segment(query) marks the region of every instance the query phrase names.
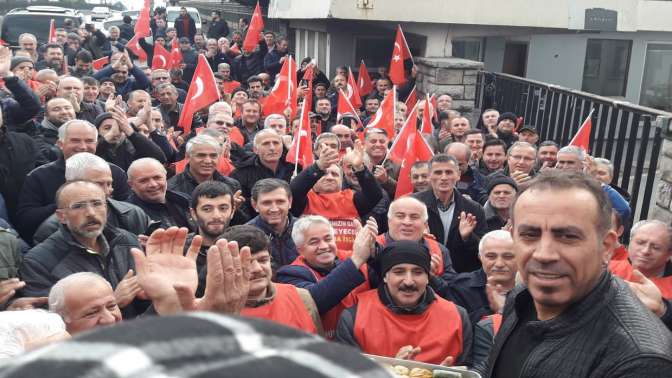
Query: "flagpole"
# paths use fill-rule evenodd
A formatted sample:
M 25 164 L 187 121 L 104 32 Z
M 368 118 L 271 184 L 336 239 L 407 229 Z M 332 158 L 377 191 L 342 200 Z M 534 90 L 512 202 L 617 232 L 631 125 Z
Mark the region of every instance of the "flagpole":
M 303 122 L 306 103 L 306 98 L 304 98 L 304 100 L 302 104 L 301 117 L 299 125 L 298 136 L 296 142 L 295 161 L 295 165 L 293 174 L 292 178 L 296 177 L 298 174 L 298 161 L 300 145 L 301 137 L 301 131 L 303 131 Z
M 418 102 L 416 102 L 416 103 L 409 114 L 404 124 L 401 129 L 400 129 L 398 134 L 394 140 L 392 145 L 388 150 L 386 154 L 386 156 L 381 164 L 382 166 L 387 161 L 390 154 L 390 151 L 393 150 L 396 145 L 399 141 L 399 137 L 403 134 L 403 130 L 407 127 L 411 116 L 415 114 L 417 119 L 417 114 L 413 112 L 415 112 L 417 108 L 418 104 Z

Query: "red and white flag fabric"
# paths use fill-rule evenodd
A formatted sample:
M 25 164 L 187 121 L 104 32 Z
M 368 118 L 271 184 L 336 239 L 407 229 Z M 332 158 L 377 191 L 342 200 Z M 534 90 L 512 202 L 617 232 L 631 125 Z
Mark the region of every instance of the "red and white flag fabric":
M 271 114 L 279 114 L 284 115 L 285 110 L 289 107 L 291 108 L 291 115 L 290 119 L 292 119 L 296 113 L 297 103 L 297 89 L 296 64 L 292 57 L 288 55 L 284 61 L 277 79 L 274 85 L 266 99 L 263 108 L 263 115 L 267 116 Z
M 398 25 L 389 70 L 389 76 L 394 85 L 402 85 L 407 81 L 404 66 L 405 60 L 410 59 L 412 60 L 412 56 L 404 35 L 400 25 Z
M 56 31 L 55 24 L 55 20 L 51 18 L 50 25 L 48 40 L 48 43 L 56 43 L 57 41 Z
M 433 125 L 432 120 L 434 112 L 433 112 L 432 101 L 434 94 L 430 97 L 426 94 L 425 105 L 423 111 L 422 118 L 422 122 L 421 133 L 426 134 L 432 134 L 433 130 Z
M 407 108 L 407 113 L 413 108 L 414 108 L 417 103 L 417 93 L 416 86 L 414 86 L 409 94 L 406 99 L 405 104 Z
M 179 68 L 179 67 L 183 60 L 183 57 L 180 49 L 179 42 L 177 37 L 176 37 L 171 40 L 170 60 L 170 64 L 171 68 Z
M 415 162 L 422 161 L 429 161 L 433 156 L 432 150 L 427 143 L 418 130 L 414 128 L 409 138 L 405 140 L 406 148 L 406 153 L 403 160 L 402 159 L 395 195 L 395 199 L 413 192 L 413 187 L 410 175 L 412 166 Z
M 178 124 L 183 130 L 183 134 L 188 134 L 191 130 L 191 125 L 193 116 L 197 111 L 210 105 L 220 99 L 219 92 L 213 72 L 207 60 L 203 54 L 198 55 L 198 61 L 182 110 Z
M 151 67 L 152 70 L 160 69 L 169 70 L 171 69 L 171 54 L 164 48 L 163 44 L 154 42 L 154 50 L 152 62 Z
M 109 58 L 110 57 L 106 56 L 95 60 L 93 60 L 92 65 L 93 69 L 97 70 L 101 70 L 105 65 L 109 64 Z
M 358 79 L 357 83 L 358 85 L 358 89 L 360 96 L 366 96 L 372 92 L 374 88 L 372 81 L 365 64 L 363 60 L 360 63 L 358 75 Z
M 367 128 L 373 127 L 383 129 L 387 132 L 388 138 L 392 139 L 395 137 L 394 122 L 396 111 L 396 86 L 393 86 L 392 90 L 388 91 L 385 97 L 381 103 L 377 111 L 371 120 L 367 125 Z
M 579 147 L 588 153 L 590 150 L 590 136 L 592 128 L 592 116 L 594 109 L 593 109 L 582 124 L 573 138 L 570 142 L 568 146 L 575 146 Z
M 298 166 L 307 167 L 312 164 L 314 160 L 313 156 L 311 131 L 309 114 L 312 107 L 312 98 L 313 94 L 312 89 L 313 65 L 310 64 L 304 74 L 304 78 L 308 77 L 307 81 L 308 87 L 301 109 L 301 116 L 299 126 L 295 131 L 291 145 L 286 156 L 286 162 L 295 164 L 294 174 L 298 173 Z
M 354 118 L 357 122 L 357 126 L 347 125 L 345 126 L 351 126 L 355 132 L 364 127 L 358 113 L 348 98 L 344 91 L 341 88 L 339 91 L 339 97 L 337 107 L 337 122 L 341 122 L 341 119 L 346 116 L 350 116 Z
M 406 142 L 417 128 L 417 103 L 411 110 L 405 122 L 392 144 L 388 152 L 387 159 L 391 160 L 394 164 L 400 165 L 405 157 L 407 148 Z
M 137 56 L 139 61 L 141 61 L 146 62 L 148 58 L 146 52 L 142 48 L 139 43 L 139 39 L 145 37 L 141 37 L 137 34 L 135 34 L 132 38 L 126 45 L 126 48 L 130 51 L 136 56 Z
M 260 34 L 263 30 L 264 24 L 260 8 L 258 1 L 256 6 L 249 25 L 245 38 L 243 42 L 243 51 L 248 52 L 252 52 L 256 47 L 259 42 Z
M 348 67 L 348 78 L 346 86 L 346 92 L 349 101 L 352 106 L 358 109 L 362 107 L 363 103 L 362 103 L 360 94 L 358 86 L 351 69 Z
M 141 38 L 147 37 L 151 34 L 150 23 L 150 8 L 151 10 L 150 0 L 144 0 L 144 4 L 143 7 L 140 11 L 139 15 L 134 28 L 135 35 Z

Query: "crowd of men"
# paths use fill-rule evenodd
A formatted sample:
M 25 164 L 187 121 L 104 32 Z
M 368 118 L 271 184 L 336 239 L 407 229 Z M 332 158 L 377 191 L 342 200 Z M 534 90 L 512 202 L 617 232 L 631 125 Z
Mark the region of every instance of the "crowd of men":
M 1 110 L 0 129 L 0 302 L 5 310 L 34 312 L 43 307 L 60 316 L 43 317 L 44 327 L 24 341 L 25 350 L 80 332 L 139 318 L 154 319 L 187 311 L 210 311 L 269 320 L 351 346 L 369 354 L 447 365 L 463 365 L 489 376 L 667 376 L 672 366 L 672 227 L 657 220 L 634 222 L 627 192 L 613 185 L 614 168 L 610 160 L 592 157 L 580 148 L 541 140 L 534 125 L 517 125 L 518 115 L 485 108 L 475 126 L 452 107 L 452 97 L 436 93 L 437 103 L 419 101 L 417 115 L 428 105 L 435 119 L 433 132 L 423 135 L 435 154 L 430 160 L 416 162 L 409 171 L 414 193 L 394 198 L 401 168 L 387 158 L 394 136 L 381 128 L 367 127 L 393 83 L 382 68 L 374 78 L 374 91 L 361 101 L 362 130 L 335 115 L 339 92 L 347 84 L 347 70 L 339 66 L 331 80 L 315 66 L 311 117 L 314 163 L 297 169 L 286 157 L 301 119 L 281 114 L 263 115 L 263 104 L 290 49 L 287 38 L 264 31 L 254 52 L 240 52 L 247 21 L 232 33 L 216 11 L 208 36 L 197 33 L 185 9 L 173 25 L 166 24 L 165 13 L 158 9 L 151 22 L 153 36 L 139 41 L 150 57 L 155 43 L 179 42 L 184 63 L 173 70 L 152 69 L 125 50 L 129 27 L 111 28 L 109 38 L 94 29 L 57 30 L 58 42 L 39 45 L 34 35 L 22 34 L 16 52 L 0 46 Z M 222 100 L 197 113 L 188 132 L 178 123 L 199 53 L 205 55 L 214 72 Z M 398 91 L 401 101 L 414 85 L 415 68 L 409 68 L 407 84 Z M 402 125 L 411 111 L 400 101 L 396 117 Z M 91 60 L 108 54 L 109 65 L 95 71 Z M 298 69 L 301 77 L 311 60 L 307 57 Z M 629 228 L 629 245 L 618 243 Z

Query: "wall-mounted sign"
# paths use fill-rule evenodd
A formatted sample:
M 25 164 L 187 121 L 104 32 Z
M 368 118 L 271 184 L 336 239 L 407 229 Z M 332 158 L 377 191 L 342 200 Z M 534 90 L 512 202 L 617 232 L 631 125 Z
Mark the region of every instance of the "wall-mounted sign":
M 585 21 L 584 28 L 585 30 L 606 31 L 617 31 L 617 21 L 618 13 L 617 11 L 601 8 L 585 9 Z

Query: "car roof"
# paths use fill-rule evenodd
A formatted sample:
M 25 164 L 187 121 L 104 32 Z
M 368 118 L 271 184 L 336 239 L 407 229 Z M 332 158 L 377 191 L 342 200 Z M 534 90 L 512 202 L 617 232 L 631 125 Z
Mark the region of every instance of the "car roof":
M 13 14 L 42 14 L 65 15 L 69 15 L 73 16 L 82 15 L 79 11 L 71 8 L 67 8 L 54 6 L 30 6 L 23 8 L 15 8 L 9 11 L 6 15 Z

